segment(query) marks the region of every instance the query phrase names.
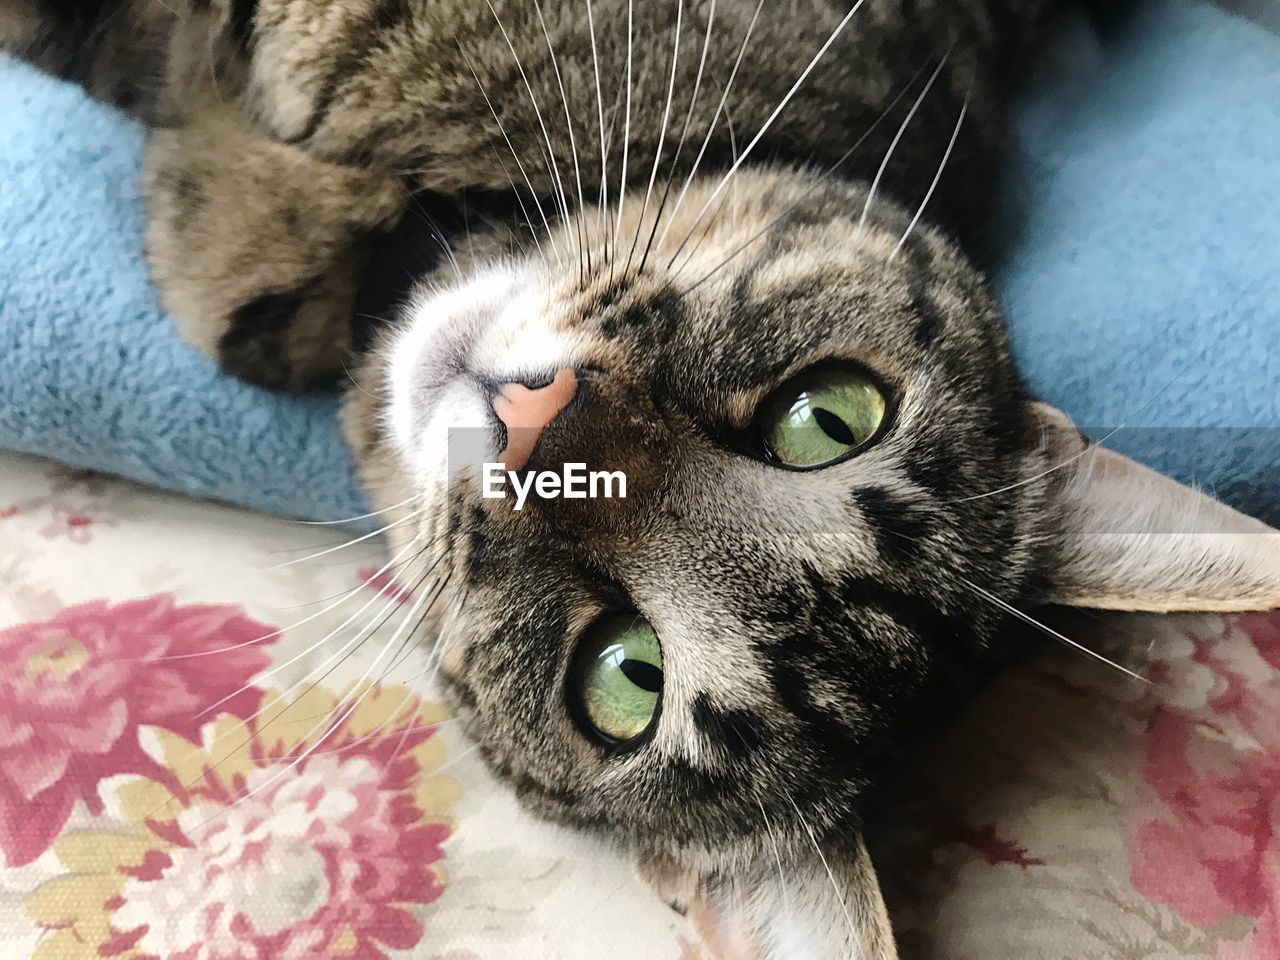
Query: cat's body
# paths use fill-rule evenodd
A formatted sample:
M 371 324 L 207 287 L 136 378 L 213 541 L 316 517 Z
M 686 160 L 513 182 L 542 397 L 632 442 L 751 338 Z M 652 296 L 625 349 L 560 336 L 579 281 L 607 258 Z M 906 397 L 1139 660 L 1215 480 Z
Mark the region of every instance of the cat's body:
M 144 0 L 64 6 L 60 24 L 38 0 L 0 0 L 0 42 L 135 109 L 153 124 L 147 163 L 148 253 L 161 298 L 189 339 L 237 375 L 291 389 L 334 378 L 352 358 L 353 316 L 375 301 L 387 328 L 356 374 L 345 423 L 364 481 L 390 527 L 393 563 L 423 618 L 443 633 L 440 672 L 491 764 L 529 804 L 553 817 L 627 840 L 667 879 L 691 871 L 713 892 L 751 884 L 742 923 L 770 956 L 891 956 L 893 945 L 859 838 L 859 804 L 877 765 L 908 729 L 1004 656 L 1008 618 L 1047 601 L 1148 609 L 1267 607 L 1280 602 L 1276 537 L 1229 510 L 1085 447 L 1067 422 L 1027 398 L 1010 357 L 1003 323 L 978 274 L 948 235 L 979 236 L 998 154 L 1007 84 L 1041 32 L 1049 0 L 634 0 L 203 0 L 170 10 Z M 583 727 L 580 651 L 611 613 L 643 617 L 661 643 L 659 699 L 643 736 L 606 744 Z M 762 411 L 795 383 L 879 397 L 882 419 L 843 454 L 796 468 L 761 441 Z M 627 500 L 493 503 L 447 454 L 452 439 L 468 435 L 489 460 L 509 454 L 521 429 L 534 430 L 520 468 L 579 461 L 628 474 Z M 534 426 L 516 425 L 500 399 L 535 394 L 551 379 L 573 383 L 568 398 Z M 454 222 L 425 254 L 406 246 L 425 189 Z M 1200 532 L 1153 541 L 1150 529 L 1194 511 Z M 397 274 L 416 283 L 403 302 L 376 288 Z
M 562 213 L 561 189 L 570 208 L 599 200 L 603 168 L 615 204 L 625 147 L 629 185 L 646 186 L 662 140 L 654 207 L 672 177 L 678 189 L 695 160 L 703 174 L 723 173 L 762 127 L 853 6 L 854 14 L 750 153 L 752 167 L 773 160 L 870 183 L 932 70 L 947 56 L 941 75 L 903 133 L 879 189 L 909 206 L 924 199 L 966 101 L 966 119 L 929 208 L 930 220 L 958 233 L 981 230 L 1000 141 L 1005 81 L 1031 48 L 1046 1 L 873 0 L 848 5 L 822 0 L 732 0 L 627 4 L 624 0 L 581 1 L 440 3 L 345 0 L 335 3 L 192 2 L 189 10 L 155 0 L 83 0 L 49 6 L 63 13 L 19 44 L 45 66 L 136 112 L 158 129 L 148 150 L 149 254 L 163 300 L 189 339 L 238 375 L 270 385 L 299 388 L 338 379 L 351 346 L 348 329 L 368 250 L 379 232 L 414 215 L 406 187 L 442 193 L 522 190 L 535 232 Z M 678 11 L 682 28 L 673 77 L 672 56 Z M 9 0 L 16 8 L 42 9 L 42 0 Z M 561 89 L 573 121 L 572 144 Z M 193 263 L 189 250 L 208 251 Z

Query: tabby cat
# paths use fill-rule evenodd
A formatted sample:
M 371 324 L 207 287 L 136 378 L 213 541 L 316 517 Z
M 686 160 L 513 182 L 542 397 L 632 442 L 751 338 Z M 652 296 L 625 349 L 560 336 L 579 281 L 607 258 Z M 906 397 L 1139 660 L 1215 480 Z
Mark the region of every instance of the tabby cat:
M 1011 359 L 1003 320 L 977 269 L 1007 96 L 1049 25 L 1046 0 L 0 0 L 0 44 L 140 115 L 151 128 L 146 161 L 147 253 L 159 295 L 186 338 L 234 375 L 289 390 L 350 379 L 344 429 L 424 633 L 439 634 L 439 676 L 492 768 L 537 812 L 627 843 L 675 900 L 695 894 L 719 903 L 761 957 L 893 957 L 893 939 L 861 836 L 861 807 L 880 766 L 982 674 L 1019 652 L 1017 622 L 1044 604 L 1161 611 L 1280 607 L 1280 535 L 1226 507 L 1086 442 L 1066 418 L 1029 397 Z M 578 462 L 627 476 L 626 499 L 486 499 L 477 460 L 527 472 Z

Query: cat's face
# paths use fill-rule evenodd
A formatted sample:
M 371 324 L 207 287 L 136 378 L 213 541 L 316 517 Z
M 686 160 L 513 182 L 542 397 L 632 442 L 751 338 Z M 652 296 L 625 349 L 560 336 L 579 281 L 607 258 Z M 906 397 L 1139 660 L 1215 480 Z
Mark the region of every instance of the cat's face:
M 707 207 L 719 180 L 696 181 L 677 212 L 667 208 L 650 246 L 655 211 L 637 194 L 603 217 L 591 206 L 526 256 L 463 265 L 460 277 L 422 290 L 370 365 L 350 414 L 354 445 L 381 506 L 412 498 L 390 513 L 393 556 L 408 557 L 399 578 L 425 598 L 442 589 L 430 618 L 443 632 L 440 673 L 494 768 L 531 804 L 555 818 L 608 831 L 686 861 L 724 862 L 780 844 L 791 850 L 852 826 L 870 763 L 887 749 L 903 720 L 926 709 L 985 655 L 1002 616 L 973 586 L 1016 602 L 1038 590 L 1043 481 L 1021 483 L 1043 467 L 1037 432 L 1008 354 L 1002 323 L 978 276 L 940 235 L 921 226 L 906 235 L 910 216 L 874 200 L 862 225 L 865 190 L 786 172 L 743 172 Z M 543 384 L 565 368 L 577 372 L 573 399 L 540 436 L 527 468 L 558 471 L 566 461 L 627 475 L 627 498 L 597 499 L 485 499 L 479 474 L 460 460 L 497 461 L 508 439 L 492 404 L 499 383 Z M 798 403 L 819 409 L 820 433 L 789 416 Z M 611 266 L 602 252 L 617 227 Z

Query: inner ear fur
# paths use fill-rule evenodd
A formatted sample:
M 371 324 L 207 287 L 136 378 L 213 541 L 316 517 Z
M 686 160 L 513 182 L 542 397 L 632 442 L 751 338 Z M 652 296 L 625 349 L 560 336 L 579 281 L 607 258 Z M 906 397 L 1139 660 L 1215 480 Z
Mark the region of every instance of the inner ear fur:
M 724 870 L 698 870 L 676 864 L 658 854 L 640 857 L 641 876 L 675 909 L 686 917 L 702 943 L 719 960 L 898 960 L 891 926 L 873 866 L 860 836 L 849 841 L 822 853 L 809 846 L 764 857 L 752 864 Z
M 1208 496 L 1086 439 L 1063 413 L 1045 404 L 1032 404 L 1042 434 L 1043 471 L 1050 471 L 1053 505 L 1059 518 L 1054 569 L 1050 571 L 1052 603 L 1092 608 L 1158 612 L 1187 611 L 1254 611 L 1280 608 L 1280 532 Z

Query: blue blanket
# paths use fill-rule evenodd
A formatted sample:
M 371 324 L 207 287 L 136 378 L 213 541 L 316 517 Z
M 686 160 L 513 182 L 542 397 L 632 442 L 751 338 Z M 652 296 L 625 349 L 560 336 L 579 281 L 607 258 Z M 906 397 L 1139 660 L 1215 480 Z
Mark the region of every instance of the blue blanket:
M 1011 318 L 1017 352 L 1035 391 L 1096 433 L 1116 431 L 1108 442 L 1185 481 L 1197 482 L 1252 511 L 1280 520 L 1280 283 L 1280 38 L 1199 0 L 1153 0 L 1100 46 L 1082 31 L 1063 43 L 1022 113 L 1008 188 L 1011 253 L 995 284 Z M 135 125 L 65 85 L 0 56 L 0 402 L 0 447 L 32 452 L 200 496 L 229 500 L 276 513 L 327 520 L 364 511 L 336 423 L 333 396 L 287 397 L 227 379 L 180 341 L 157 306 L 143 266 L 137 176 L 142 135 Z
M 1280 35 L 1280 5 L 1234 0 L 1229 4 L 1254 18 L 1245 20 L 1199 0 L 1153 0 L 1100 42 L 1084 29 L 1063 38 L 1018 117 L 1017 149 L 1004 194 L 1008 207 L 1009 260 L 995 277 L 997 291 L 1009 317 L 1017 356 L 1035 391 L 1112 447 L 1280 525 L 1280 100 Z

